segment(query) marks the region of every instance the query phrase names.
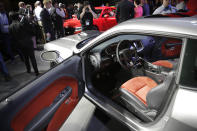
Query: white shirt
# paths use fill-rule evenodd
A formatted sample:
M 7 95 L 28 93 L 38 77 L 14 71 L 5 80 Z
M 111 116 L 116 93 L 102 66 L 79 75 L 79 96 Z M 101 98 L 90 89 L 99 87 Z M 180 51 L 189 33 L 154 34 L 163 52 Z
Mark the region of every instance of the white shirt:
M 184 1 L 181 2 L 176 5 L 176 9 L 179 10 L 187 10 L 187 7 Z
M 38 6 L 35 8 L 35 15 L 37 19 L 37 20 L 41 20 L 40 14 L 42 10 L 42 7 Z
M 153 15 L 158 14 L 163 14 L 176 13 L 176 8 L 172 6 L 169 6 L 171 7 L 166 9 L 163 5 L 159 7 L 153 12 Z

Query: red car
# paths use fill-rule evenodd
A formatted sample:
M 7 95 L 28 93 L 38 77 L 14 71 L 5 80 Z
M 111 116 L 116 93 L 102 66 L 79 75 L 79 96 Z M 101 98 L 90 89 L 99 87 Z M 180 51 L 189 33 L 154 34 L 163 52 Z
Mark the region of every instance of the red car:
M 103 7 L 95 7 L 96 12 L 98 16 L 98 18 L 95 18 L 93 21 L 93 23 L 95 27 L 96 28 L 100 31 L 104 31 L 116 25 L 117 24 L 115 16 L 115 12 L 116 8 L 114 7 L 109 7 L 105 6 Z M 71 18 L 73 19 L 65 20 L 64 25 L 64 27 L 67 33 L 68 31 L 70 35 L 71 34 L 76 33 L 74 34 L 81 32 L 82 28 L 81 27 L 80 20 L 76 19 L 78 18 L 76 17 Z

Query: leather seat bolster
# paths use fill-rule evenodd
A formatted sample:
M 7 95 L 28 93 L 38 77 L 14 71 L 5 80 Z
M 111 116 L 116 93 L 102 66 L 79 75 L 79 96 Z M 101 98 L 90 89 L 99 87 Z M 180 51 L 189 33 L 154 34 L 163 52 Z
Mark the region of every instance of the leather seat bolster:
M 167 92 L 167 91 L 170 87 L 170 85 L 174 77 L 174 72 L 172 71 L 173 72 L 169 72 L 169 74 L 162 84 L 160 84 L 156 87 L 151 89 L 148 93 L 146 98 L 147 104 L 149 109 L 153 109 L 157 110 L 160 106 Z
M 141 119 L 146 122 L 150 122 L 154 120 L 154 117 L 156 114 L 157 113 L 152 110 L 149 110 L 148 107 L 135 96 L 127 91 L 127 90 L 121 88 L 120 91 L 121 94 L 120 95 L 119 100 L 120 98 L 119 102 L 130 111 L 132 112 Z
M 129 92 L 123 88 L 120 88 L 119 92 L 120 90 L 120 98 L 125 101 L 126 101 L 127 105 L 128 103 L 130 107 L 131 106 L 142 109 L 146 110 L 147 108 L 147 106 L 142 102 L 134 95 Z

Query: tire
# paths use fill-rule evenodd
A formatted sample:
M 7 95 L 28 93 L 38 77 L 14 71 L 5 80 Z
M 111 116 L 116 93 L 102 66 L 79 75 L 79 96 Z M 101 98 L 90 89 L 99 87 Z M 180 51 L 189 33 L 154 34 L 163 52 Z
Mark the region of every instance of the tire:
M 95 30 L 99 30 L 97 26 L 95 25 L 93 25 L 92 29 Z

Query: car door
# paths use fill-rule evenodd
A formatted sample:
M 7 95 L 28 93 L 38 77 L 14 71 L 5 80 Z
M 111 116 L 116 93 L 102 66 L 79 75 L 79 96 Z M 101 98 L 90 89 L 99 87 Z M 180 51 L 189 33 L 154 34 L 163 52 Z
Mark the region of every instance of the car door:
M 93 24 L 97 26 L 99 29 L 99 31 L 103 31 L 107 30 L 109 25 L 108 26 L 107 20 L 109 17 L 108 13 L 109 11 L 109 9 L 108 8 L 104 8 L 101 13 L 99 17 L 100 18 L 94 19 L 93 23 L 94 22 Z M 108 17 L 106 17 L 107 15 Z
M 0 106 L 0 117 L 1 129 L 2 131 L 7 130 L 21 131 L 26 130 L 37 131 L 41 130 L 54 131 L 58 130 L 68 117 L 79 101 L 83 95 L 84 91 L 84 83 L 82 77 L 81 62 L 81 58 L 78 56 L 72 56 L 63 62 L 28 84 L 24 87 L 5 99 L 5 100 L 1 101 Z
M 109 8 L 109 13 L 108 11 L 109 16 L 110 17 L 106 18 L 108 28 L 107 26 L 107 29 L 109 29 L 114 26 L 118 24 L 117 23 L 115 16 L 115 8 Z

